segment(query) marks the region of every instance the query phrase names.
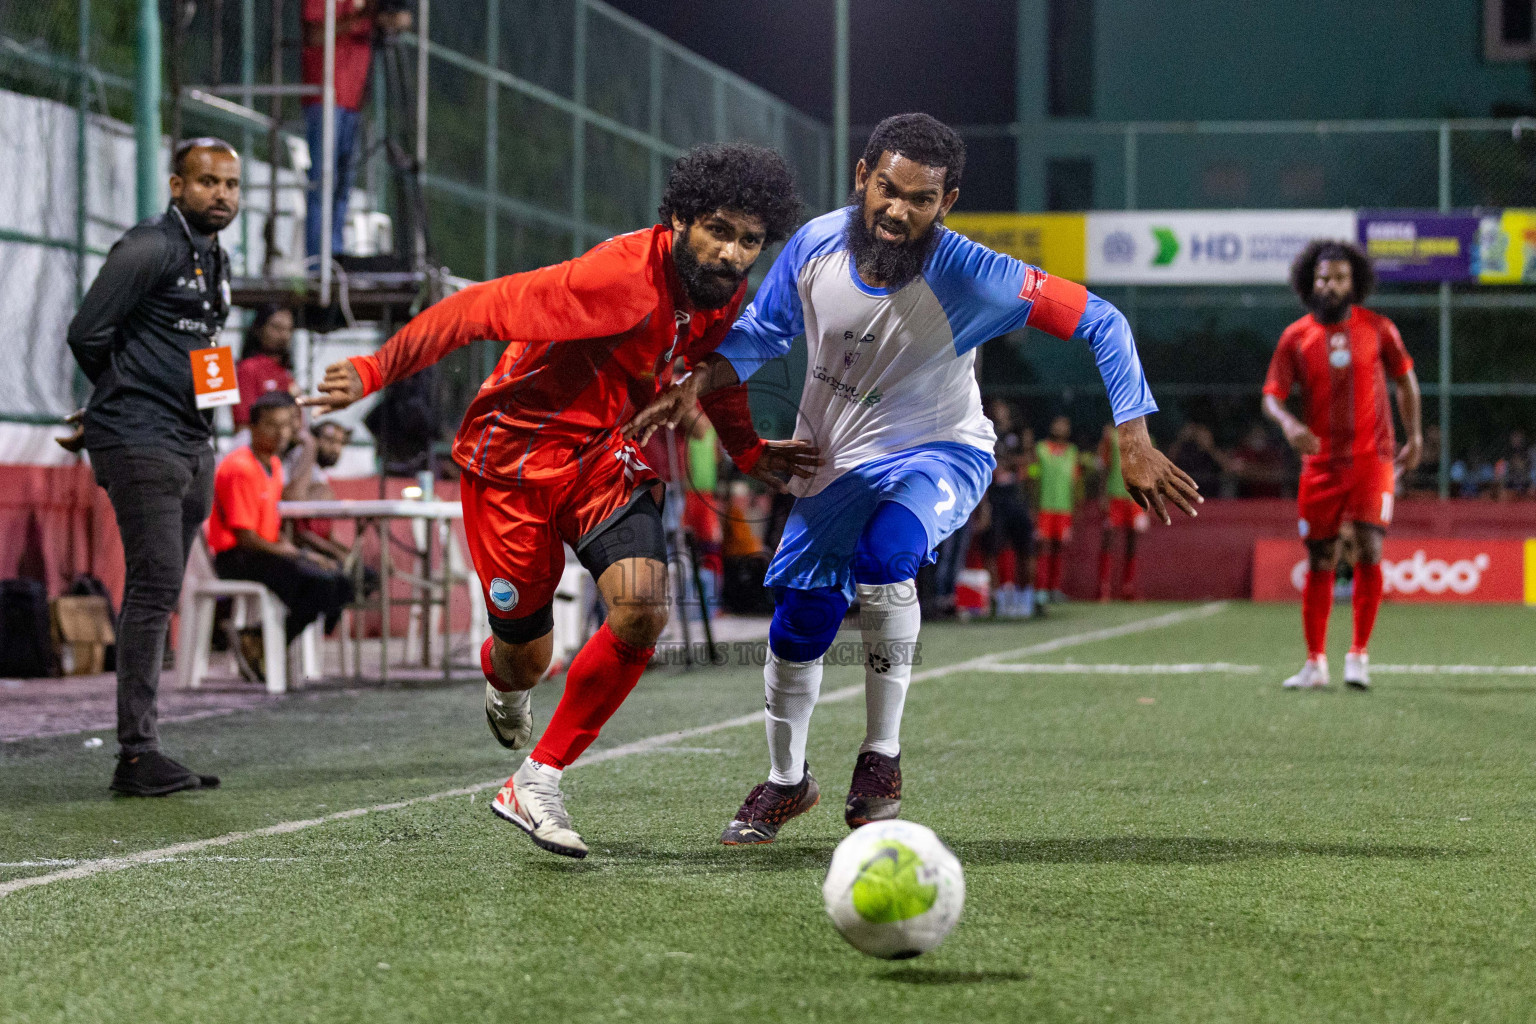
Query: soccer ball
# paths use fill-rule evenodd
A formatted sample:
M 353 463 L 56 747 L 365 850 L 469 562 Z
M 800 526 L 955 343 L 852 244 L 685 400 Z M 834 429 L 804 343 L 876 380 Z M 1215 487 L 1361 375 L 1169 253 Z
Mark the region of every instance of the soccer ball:
M 887 820 L 869 823 L 850 834 L 836 849 L 822 889 L 827 912 L 845 940 L 866 955 L 893 960 L 915 957 L 938 946 L 957 923 L 964 904 L 965 888 L 963 872 L 958 859 L 930 828 L 909 821 Z

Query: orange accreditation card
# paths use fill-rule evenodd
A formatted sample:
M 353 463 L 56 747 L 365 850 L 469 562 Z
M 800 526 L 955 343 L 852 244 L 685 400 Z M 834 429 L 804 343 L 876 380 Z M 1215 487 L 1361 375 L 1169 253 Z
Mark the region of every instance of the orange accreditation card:
M 232 349 L 226 347 L 213 347 L 190 352 L 196 404 L 197 409 L 208 409 L 221 406 L 238 404 L 240 395 L 235 375 Z

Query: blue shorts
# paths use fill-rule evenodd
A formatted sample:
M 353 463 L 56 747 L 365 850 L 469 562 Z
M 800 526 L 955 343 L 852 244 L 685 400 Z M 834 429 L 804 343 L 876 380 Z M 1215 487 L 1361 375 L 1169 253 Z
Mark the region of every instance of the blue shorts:
M 766 585 L 804 589 L 839 587 L 851 601 L 854 591 L 852 560 L 862 531 L 880 502 L 894 500 L 910 510 L 924 526 L 929 547 L 922 564 L 932 563 L 937 545 L 967 521 L 989 484 L 996 463 L 990 452 L 959 443 L 938 443 L 895 453 L 852 468 L 815 496 L 797 498 L 766 576 Z

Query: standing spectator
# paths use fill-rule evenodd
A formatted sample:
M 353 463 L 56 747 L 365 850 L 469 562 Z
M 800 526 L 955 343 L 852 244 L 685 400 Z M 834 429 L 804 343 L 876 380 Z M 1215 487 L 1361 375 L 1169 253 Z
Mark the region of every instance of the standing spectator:
M 1029 468 L 1029 475 L 1038 481 L 1039 514 L 1037 520 L 1037 532 L 1041 549 L 1038 555 L 1035 585 L 1037 602 L 1060 603 L 1067 599 L 1061 590 L 1064 546 L 1070 542 L 1074 509 L 1078 500 L 1081 481 L 1081 462 L 1078 448 L 1072 442 L 1072 424 L 1068 417 L 1060 415 L 1052 421 L 1048 438 L 1036 445 L 1036 461 Z
M 1227 458 L 1216 446 L 1211 430 L 1203 424 L 1188 422 L 1182 427 L 1174 443 L 1168 451 L 1168 456 L 1178 468 L 1183 470 L 1196 481 L 1201 493 L 1214 495 L 1221 494 L 1222 475 L 1227 466 Z
M 250 444 L 233 450 L 219 465 L 215 478 L 213 511 L 207 535 L 214 554 L 214 569 L 221 578 L 258 581 L 273 591 L 287 607 L 286 640 L 290 643 L 322 613 L 328 633 L 353 595 L 353 585 L 331 557 L 311 551 L 302 551 L 282 536 L 278 505 L 283 489 L 283 474 L 278 452 L 286 450 L 298 425 L 297 401 L 284 390 L 263 394 L 252 406 Z M 259 646 L 242 642 L 242 653 L 250 663 L 259 661 Z
M 236 377 L 240 392 L 240 402 L 231 411 L 236 428 L 248 426 L 251 404 L 265 392 L 276 390 L 297 394 L 297 386 L 292 374 L 292 339 L 295 325 L 292 310 L 273 304 L 267 304 L 257 308 L 255 316 L 246 331 L 236 368 Z
M 1003 399 L 993 399 L 986 405 L 986 414 L 991 421 L 997 438 L 994 448 L 996 464 L 986 496 L 990 509 L 990 528 L 977 537 L 981 549 L 995 560 L 995 605 L 999 618 L 1029 618 L 1035 614 L 1035 591 L 1029 572 L 1034 549 L 1035 529 L 1022 483 L 1035 444 L 1032 431 L 1015 429 L 1012 407 Z
M 378 0 L 331 0 L 335 5 L 335 172 L 333 182 L 332 252 L 338 254 L 343 250 L 343 230 L 355 168 L 356 142 L 361 122 L 361 110 L 369 77 L 375 33 L 393 34 L 410 27 L 411 13 L 394 5 L 382 12 Z M 323 140 L 323 105 L 321 96 L 311 95 L 304 98 L 306 137 L 311 159 L 306 211 L 306 256 L 318 257 L 321 247 L 321 195 Z M 302 9 L 303 35 L 301 66 L 303 84 L 314 86 L 323 85 L 325 0 L 304 0 Z
M 1098 575 L 1098 599 L 1102 602 L 1110 601 L 1114 538 L 1117 529 L 1124 533 L 1124 560 L 1119 599 L 1128 601 L 1136 599 L 1137 548 L 1138 535 L 1148 529 L 1150 518 L 1144 509 L 1132 498 L 1123 478 L 1118 432 L 1112 424 L 1106 424 L 1102 433 L 1098 454 L 1099 463 L 1104 483 L 1102 501 L 1105 513 L 1101 537 L 1101 546 Z
M 240 203 L 241 161 L 233 146 L 213 137 L 183 141 L 173 153 L 169 209 L 134 226 L 115 244 L 68 328 L 68 344 L 93 389 L 85 412 L 83 437 L 97 479 L 111 499 L 123 545 L 126 570 L 123 604 L 117 630 L 118 723 L 119 759 L 110 788 L 129 795 L 160 796 L 181 790 L 218 786 L 218 777 L 197 774 L 159 752 L 156 699 L 169 617 L 179 597 L 189 548 L 209 511 L 213 487 L 212 412 L 197 407 L 191 353 L 215 345 L 229 310 L 229 263 L 216 237 L 235 217 Z
M 1270 433 L 1261 422 L 1255 422 L 1245 434 L 1242 442 L 1230 457 L 1229 464 L 1238 479 L 1238 498 L 1282 498 L 1287 471 L 1287 458 L 1282 448 L 1274 443 Z
M 1504 450 L 1495 465 L 1495 479 L 1498 497 L 1519 496 L 1529 493 L 1533 485 L 1533 448 L 1529 445 L 1525 432 L 1516 427 L 1510 434 Z

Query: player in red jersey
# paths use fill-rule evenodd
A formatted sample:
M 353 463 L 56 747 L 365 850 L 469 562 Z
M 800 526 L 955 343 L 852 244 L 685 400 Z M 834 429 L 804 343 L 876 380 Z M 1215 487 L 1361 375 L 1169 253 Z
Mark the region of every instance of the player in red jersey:
M 492 733 L 508 749 L 525 745 L 533 732 L 530 691 L 547 670 L 552 656 L 552 602 L 568 542 L 595 580 L 610 614 L 569 665 L 562 698 L 536 748 L 493 800 L 492 811 L 521 828 L 542 848 L 564 856 L 584 857 L 588 849 L 571 825 L 559 786 L 562 771 L 586 749 L 639 680 L 666 621 L 666 547 L 655 489 L 656 476 L 617 428 L 669 383 L 678 357 L 687 365 L 713 350 L 735 320 L 744 296 L 746 275 L 763 247 L 789 236 L 801 208 L 791 173 L 780 154 L 759 147 L 733 144 L 698 147 L 681 157 L 669 175 L 657 226 L 615 237 L 568 262 L 471 286 L 422 312 L 375 353 L 332 364 L 311 403 L 337 409 L 419 371 L 476 339 L 505 341 L 506 351 L 469 406 L 451 452 L 461 469 L 465 535 L 485 594 L 492 634 L 481 653 Z M 816 461 L 804 442 L 759 442 L 752 475 L 773 480 L 785 473 L 811 474 Z
M 1317 688 L 1329 684 L 1325 637 L 1332 600 L 1340 523 L 1347 517 L 1354 524 L 1359 550 L 1353 593 L 1354 633 L 1343 676 L 1348 687 L 1369 689 L 1368 642 L 1381 600 L 1383 581 L 1380 563 L 1384 533 L 1392 518 L 1396 473 L 1413 471 L 1422 455 L 1421 399 L 1417 379 L 1399 332 L 1389 319 L 1359 306 L 1375 283 L 1369 258 L 1354 244 L 1321 240 L 1306 246 L 1291 268 L 1291 284 L 1311 312 L 1288 327 L 1280 337 L 1264 386 L 1263 409 L 1304 459 L 1299 491 L 1299 530 L 1309 554 L 1309 569 L 1303 597 L 1303 624 L 1309 657 L 1300 672 L 1285 681 L 1286 688 Z M 1396 403 L 1408 435 L 1406 443 L 1396 452 L 1388 379 L 1395 385 Z M 1300 390 L 1305 411 L 1303 422 L 1284 408 L 1294 386 Z

